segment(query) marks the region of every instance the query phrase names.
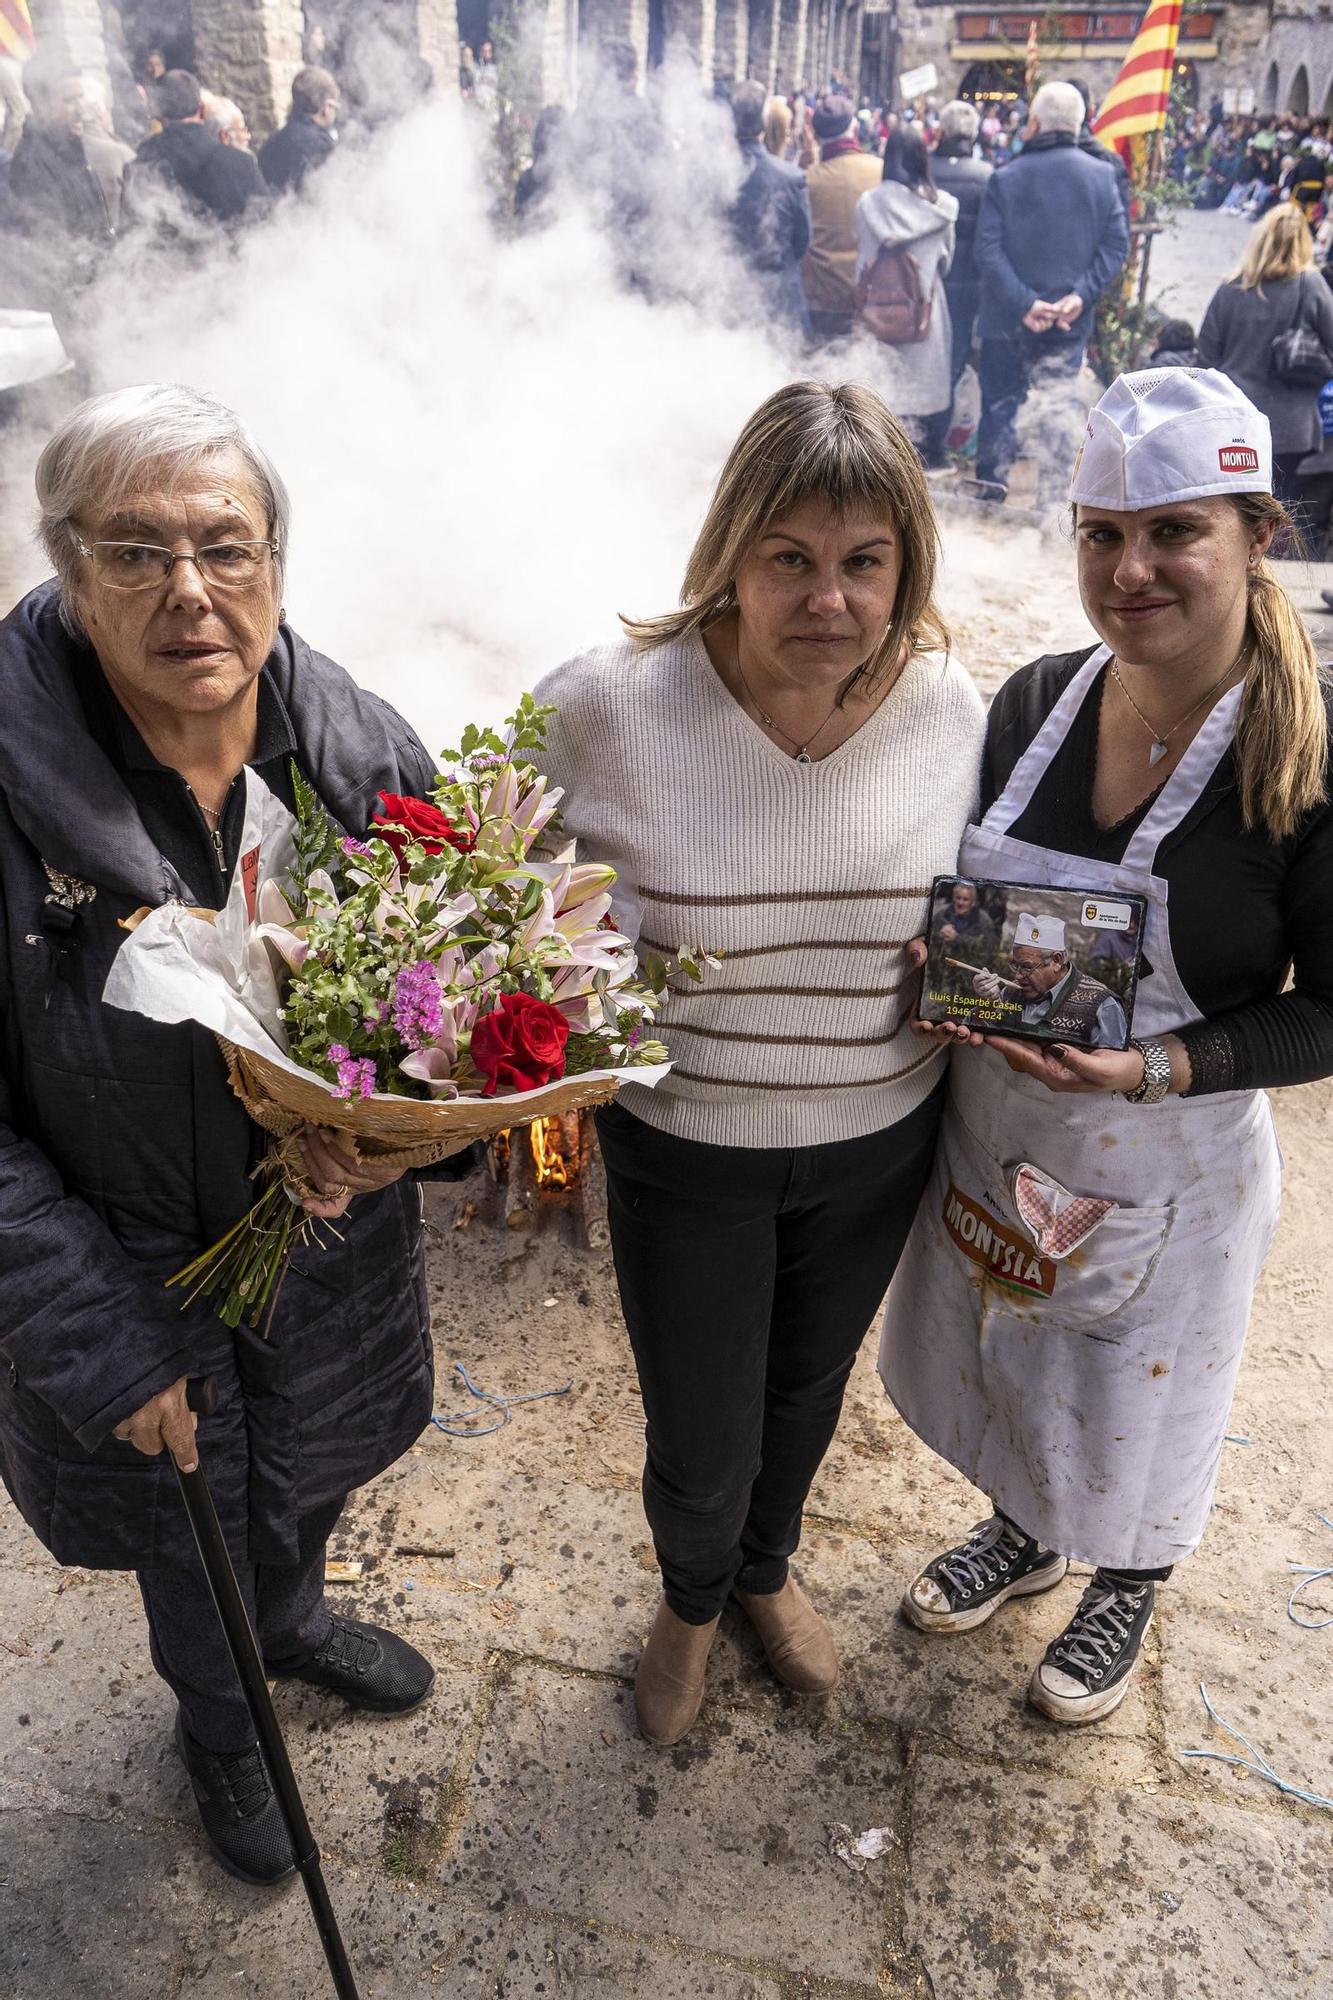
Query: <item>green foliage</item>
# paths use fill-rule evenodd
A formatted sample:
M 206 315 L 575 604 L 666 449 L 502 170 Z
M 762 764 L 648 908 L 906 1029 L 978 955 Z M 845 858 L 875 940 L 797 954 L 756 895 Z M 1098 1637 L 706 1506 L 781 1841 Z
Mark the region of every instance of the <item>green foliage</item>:
M 297 860 L 295 886 L 302 901 L 310 875 L 318 869 L 334 875 L 341 859 L 340 836 L 312 785 L 303 773 L 293 757 L 289 765 L 296 808 L 296 826 L 294 838 Z

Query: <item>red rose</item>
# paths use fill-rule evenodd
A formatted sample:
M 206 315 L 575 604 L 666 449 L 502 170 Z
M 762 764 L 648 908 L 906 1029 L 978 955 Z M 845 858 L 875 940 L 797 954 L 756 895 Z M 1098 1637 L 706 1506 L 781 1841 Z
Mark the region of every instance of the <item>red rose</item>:
M 372 816 L 371 830 L 390 845 L 401 865 L 408 842 L 414 839 L 428 855 L 440 854 L 447 845 L 461 852 L 468 852 L 473 844 L 472 834 L 458 830 L 434 804 L 417 798 L 380 792 L 380 810 Z
M 564 1073 L 568 1022 L 558 1008 L 524 993 L 502 995 L 497 1007 L 477 1021 L 471 1033 L 472 1064 L 487 1080 L 484 1096 L 491 1097 L 502 1087 L 506 1092 L 532 1089 L 560 1079 Z

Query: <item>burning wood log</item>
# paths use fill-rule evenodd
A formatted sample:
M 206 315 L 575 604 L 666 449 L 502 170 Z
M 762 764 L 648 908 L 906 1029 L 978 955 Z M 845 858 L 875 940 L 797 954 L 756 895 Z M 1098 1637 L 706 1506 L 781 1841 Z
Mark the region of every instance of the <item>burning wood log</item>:
M 520 1130 L 509 1134 L 508 1165 L 505 1183 L 504 1218 L 507 1229 L 525 1231 L 531 1229 L 536 1221 L 539 1193 L 535 1160 L 526 1131 Z
M 586 1246 L 590 1251 L 600 1251 L 608 1247 L 610 1240 L 606 1175 L 596 1138 L 595 1126 L 591 1114 L 584 1114 L 580 1148 L 578 1153 L 579 1167 L 577 1186 L 583 1233 Z

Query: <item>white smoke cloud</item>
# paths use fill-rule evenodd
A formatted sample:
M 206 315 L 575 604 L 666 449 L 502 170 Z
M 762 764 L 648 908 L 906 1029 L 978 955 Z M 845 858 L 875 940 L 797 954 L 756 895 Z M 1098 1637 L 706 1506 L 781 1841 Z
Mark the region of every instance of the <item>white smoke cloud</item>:
M 156 378 L 209 388 L 241 412 L 275 458 L 294 494 L 294 530 L 287 607 L 294 627 L 396 705 L 435 749 L 467 719 L 495 719 L 512 696 L 577 647 L 615 634 L 618 611 L 653 612 L 671 606 L 714 481 L 740 425 L 768 392 L 812 366 L 765 329 L 722 325 L 707 315 L 726 300 L 734 318 L 737 272 L 715 213 L 738 172 L 725 109 L 705 102 L 688 70 L 665 93 L 672 230 L 659 247 L 674 276 L 672 303 L 651 302 L 618 284 L 607 239 L 577 212 L 528 235 L 498 232 L 482 157 L 485 129 L 476 113 L 451 101 L 432 101 L 361 150 L 345 149 L 273 220 L 188 259 L 121 248 L 89 304 L 81 353 L 93 391 Z M 949 597 L 974 614 L 980 577 L 1032 624 L 1035 578 L 1015 573 L 987 530 L 949 527 Z M 6 454 L 13 495 L 6 515 L 31 514 L 31 467 L 42 437 L 26 437 Z M 44 573 L 40 556 L 25 549 L 12 582 L 21 589 Z M 875 356 L 861 347 L 830 372 L 869 374 Z

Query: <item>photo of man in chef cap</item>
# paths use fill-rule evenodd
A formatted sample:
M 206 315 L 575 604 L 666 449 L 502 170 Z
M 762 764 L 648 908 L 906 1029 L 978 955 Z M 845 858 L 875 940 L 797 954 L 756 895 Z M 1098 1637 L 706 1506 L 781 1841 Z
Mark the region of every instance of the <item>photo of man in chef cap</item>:
M 1124 1007 L 1110 988 L 1072 963 L 1067 946 L 1065 921 L 1055 915 L 1036 915 L 1027 911 L 1019 913 L 1009 951 L 1011 980 L 984 969 L 973 976 L 973 989 L 983 997 L 996 998 L 1017 986 L 1022 1002 L 1021 1025 L 1052 1039 L 1063 1038 L 1086 1047 L 1124 1049 L 1128 1040 L 1128 1023 Z

